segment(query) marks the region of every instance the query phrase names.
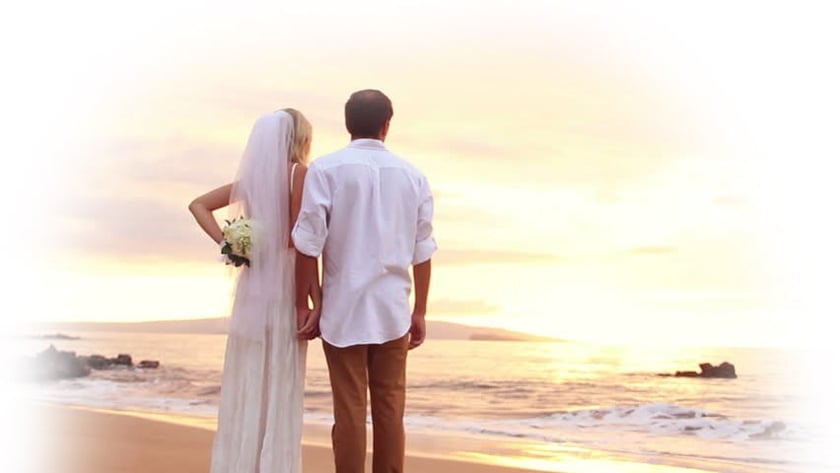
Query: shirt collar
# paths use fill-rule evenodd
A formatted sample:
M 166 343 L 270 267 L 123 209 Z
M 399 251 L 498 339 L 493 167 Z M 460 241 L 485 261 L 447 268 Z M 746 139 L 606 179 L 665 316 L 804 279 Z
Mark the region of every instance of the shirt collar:
M 349 147 L 355 148 L 368 149 L 379 149 L 383 150 L 386 149 L 384 143 L 380 140 L 376 139 L 364 138 L 359 138 L 361 139 L 356 139 L 350 142 Z

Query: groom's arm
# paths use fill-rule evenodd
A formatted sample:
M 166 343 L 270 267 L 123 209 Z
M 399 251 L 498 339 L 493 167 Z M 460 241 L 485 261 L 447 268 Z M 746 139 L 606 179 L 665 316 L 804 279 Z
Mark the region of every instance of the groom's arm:
M 410 333 L 409 349 L 416 348 L 424 342 L 426 333 L 425 326 L 425 316 L 431 276 L 431 256 L 437 248 L 432 229 L 433 209 L 433 197 L 427 182 L 424 178 L 421 187 L 422 197 L 421 203 L 418 208 L 417 223 L 417 229 L 413 259 L 413 272 L 415 291 L 415 302 L 412 317 Z
M 413 349 L 419 346 L 424 342 L 426 333 L 425 317 L 431 274 L 431 259 L 413 266 L 413 271 L 415 290 L 415 300 L 414 307 L 411 318 L 409 349 Z

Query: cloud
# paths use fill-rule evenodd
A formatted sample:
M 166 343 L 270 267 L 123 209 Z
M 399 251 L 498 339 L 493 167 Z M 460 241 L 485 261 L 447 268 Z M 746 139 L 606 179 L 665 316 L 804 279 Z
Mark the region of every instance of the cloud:
M 746 199 L 740 196 L 736 195 L 727 194 L 718 196 L 713 199 L 713 203 L 718 205 L 730 207 L 735 207 L 744 205 L 746 203 Z
M 627 250 L 627 252 L 637 255 L 658 255 L 671 254 L 676 252 L 678 248 L 671 246 L 651 245 L 649 246 L 642 246 L 634 248 Z
M 64 216 L 57 226 L 58 238 L 55 246 L 59 251 L 85 257 L 105 257 L 117 260 L 166 260 L 174 262 L 210 260 L 214 247 L 194 221 L 187 209 L 187 202 L 180 206 L 152 200 L 111 198 L 106 201 L 90 201 L 70 215 Z
M 119 188 L 121 183 L 130 182 L 137 185 L 151 186 L 161 183 L 180 182 L 199 185 L 207 185 L 224 183 L 233 179 L 243 150 L 247 140 L 247 133 L 237 145 L 231 145 L 210 140 L 185 136 L 173 136 L 148 139 L 114 139 L 91 150 L 95 159 L 95 165 L 78 174 L 102 184 L 116 183 Z M 154 187 L 147 187 L 147 192 L 154 193 Z
M 455 266 L 479 265 L 498 264 L 551 264 L 565 261 L 564 259 L 556 255 L 544 253 L 538 253 L 522 252 L 502 250 L 465 250 L 443 249 L 436 253 L 433 260 L 436 265 Z
M 468 300 L 450 299 L 446 298 L 432 301 L 429 304 L 429 311 L 440 314 L 453 315 L 475 315 L 495 313 L 499 311 L 499 306 L 491 304 L 483 300 L 474 299 Z
M 478 228 L 484 228 L 495 226 L 506 220 L 504 216 L 499 214 L 493 207 L 486 206 L 484 207 L 457 202 L 453 199 L 449 201 L 439 198 L 436 192 L 434 223 L 436 228 L 445 226 L 462 228 L 467 226 Z

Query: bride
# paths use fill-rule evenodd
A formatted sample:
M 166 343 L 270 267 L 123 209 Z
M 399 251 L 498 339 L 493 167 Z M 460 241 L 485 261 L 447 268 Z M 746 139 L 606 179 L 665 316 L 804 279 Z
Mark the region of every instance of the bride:
M 213 211 L 228 206 L 230 220 L 246 217 L 251 220 L 253 232 L 249 266 L 239 266 L 225 355 L 218 418 L 218 427 L 212 450 L 211 473 L 299 473 L 301 469 L 301 440 L 306 342 L 298 339 L 296 315 L 294 307 L 294 248 L 290 240 L 290 230 L 299 211 L 312 134 L 311 125 L 298 110 L 287 108 L 260 117 L 254 125 L 235 181 L 196 198 L 189 207 L 198 224 L 217 244 L 224 245 L 223 232 L 213 215 Z

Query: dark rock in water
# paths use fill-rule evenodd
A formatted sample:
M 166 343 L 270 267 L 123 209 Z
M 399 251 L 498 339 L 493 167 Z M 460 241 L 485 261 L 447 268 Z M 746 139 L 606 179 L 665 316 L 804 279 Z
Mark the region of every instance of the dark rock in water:
M 102 355 L 95 354 L 93 355 L 79 357 L 86 365 L 94 369 L 101 370 L 111 368 L 115 366 L 123 366 L 132 367 L 133 363 L 131 355 L 127 354 L 120 354 L 116 357 L 112 358 L 108 358 Z
M 708 363 L 704 363 L 700 365 L 701 371 L 701 377 L 731 378 L 737 378 L 734 365 L 727 362 L 723 362 L 718 366 L 714 366 Z
M 137 365 L 138 368 L 150 369 L 154 369 L 159 367 L 159 361 L 155 360 L 141 360 Z
M 85 364 L 91 368 L 99 370 L 106 369 L 111 365 L 111 361 L 107 358 L 101 355 L 95 354 L 94 355 L 86 356 L 79 357 Z
M 128 354 L 120 354 L 115 358 L 109 361 L 113 364 L 118 365 L 129 366 L 133 366 L 132 357 Z
M 695 371 L 677 371 L 674 376 L 681 377 L 697 377 L 701 374 Z
M 79 358 L 85 362 L 90 367 L 94 369 L 101 370 L 112 368 L 116 365 L 125 366 L 129 367 L 133 366 L 130 355 L 121 354 L 113 358 L 109 358 L 98 354 L 94 354 L 89 356 L 80 356 Z
M 37 380 L 51 380 L 68 379 L 86 376 L 90 374 L 90 368 L 77 357 L 75 352 L 61 351 L 57 350 L 52 344 L 50 347 L 36 355 L 31 361 L 31 368 L 26 374 L 26 378 Z
M 737 378 L 734 365 L 728 362 L 722 362 L 719 366 L 715 366 L 709 363 L 702 363 L 699 365 L 701 369 L 700 373 L 693 371 L 677 371 L 674 376 L 679 377 L 691 377 L 714 378 L 727 378 L 732 379 Z

